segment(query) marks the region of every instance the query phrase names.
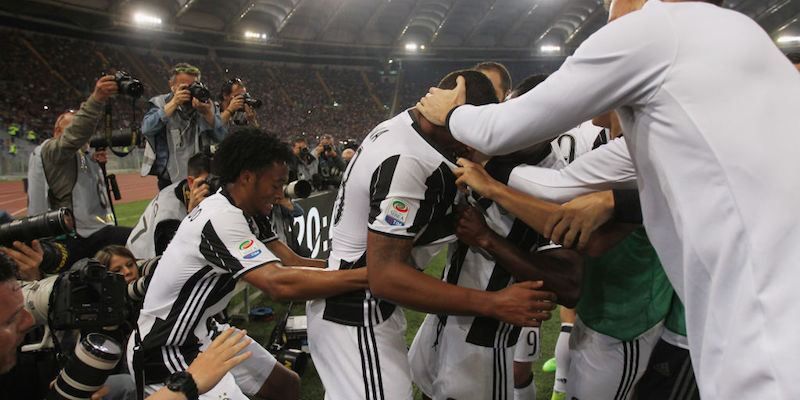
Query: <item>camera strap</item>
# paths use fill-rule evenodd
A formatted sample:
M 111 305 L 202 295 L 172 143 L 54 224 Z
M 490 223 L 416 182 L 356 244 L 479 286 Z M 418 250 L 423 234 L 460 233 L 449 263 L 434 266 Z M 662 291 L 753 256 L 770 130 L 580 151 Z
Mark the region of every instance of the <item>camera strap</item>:
M 131 103 L 132 107 L 131 130 L 131 143 L 128 147 L 128 151 L 118 151 L 114 149 L 112 138 L 112 106 L 110 102 L 106 102 L 104 117 L 104 131 L 106 139 L 107 147 L 111 152 L 119 157 L 125 157 L 136 147 L 138 140 L 139 133 L 137 128 L 135 112 L 136 110 L 134 98 Z

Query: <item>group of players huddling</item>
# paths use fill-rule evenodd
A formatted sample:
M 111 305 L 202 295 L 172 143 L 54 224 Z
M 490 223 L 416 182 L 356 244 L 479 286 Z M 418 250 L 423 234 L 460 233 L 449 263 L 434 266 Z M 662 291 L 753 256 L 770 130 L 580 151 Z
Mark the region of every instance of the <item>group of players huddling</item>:
M 226 136 L 214 156 L 214 168 L 223 185 L 185 217 L 164 254 L 146 295 L 136 334 L 129 343 L 129 361 L 149 394 L 159 389 L 165 377 L 186 367 L 223 327 L 211 318 L 226 307 L 239 277 L 279 299 L 310 300 L 307 304 L 309 347 L 328 399 L 410 399 L 414 382 L 426 396 L 436 399 L 503 399 L 535 397 L 529 363 L 539 348 L 536 328 L 558 304 L 577 309 L 564 373 L 555 395 L 572 399 L 739 398 L 754 395 L 797 399 L 789 364 L 797 346 L 770 347 L 785 342 L 786 333 L 766 327 L 800 307 L 786 255 L 797 250 L 770 251 L 781 242 L 796 247 L 797 231 L 779 229 L 798 218 L 753 210 L 752 192 L 765 196 L 776 211 L 800 198 L 797 183 L 787 184 L 774 169 L 796 167 L 798 157 L 778 157 L 783 164 L 768 162 L 742 138 L 769 127 L 783 150 L 796 148 L 800 86 L 798 75 L 756 23 L 705 1 L 611 1 L 611 19 L 623 17 L 594 34 L 550 78 L 532 77 L 512 93 L 508 73 L 494 62 L 450 73 L 417 105 L 378 125 L 364 139 L 346 169 L 333 209 L 332 248 L 327 263 L 298 257 L 259 221 L 283 195 L 291 152 L 285 144 L 253 127 Z M 237 367 L 203 398 L 244 398 L 244 393 L 284 399 L 297 397 L 298 377 L 259 349 L 258 354 Z M 429 313 L 408 350 L 404 338 L 406 323 L 401 306 Z M 661 358 L 671 381 L 641 380 L 652 354 Z M 447 258 L 442 280 L 421 272 L 445 247 Z M 720 46 L 715 35 L 749 35 L 745 50 Z M 763 76 L 735 66 L 754 58 L 770 68 Z M 735 84 L 744 104 L 725 105 L 727 88 Z M 571 225 L 577 209 L 590 209 L 591 223 Z M 730 71 L 718 79 L 705 75 L 697 60 L 706 60 L 714 74 Z M 725 122 L 736 114 L 747 119 L 735 129 Z M 718 235 L 700 233 L 713 224 L 725 225 Z M 595 117 L 605 132 L 585 121 Z M 565 246 L 578 241 L 583 253 Z

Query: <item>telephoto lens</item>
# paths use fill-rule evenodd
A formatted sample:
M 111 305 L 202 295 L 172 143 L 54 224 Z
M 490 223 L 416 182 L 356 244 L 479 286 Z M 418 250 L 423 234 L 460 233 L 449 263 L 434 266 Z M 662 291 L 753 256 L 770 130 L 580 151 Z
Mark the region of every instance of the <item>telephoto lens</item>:
M 98 333 L 90 333 L 82 338 L 76 345 L 74 353 L 60 373 L 55 383 L 48 393 L 47 400 L 64 399 L 76 400 L 90 399 L 93 393 L 100 389 L 119 361 L 122 356 L 122 349 L 118 342 L 106 335 Z
M 74 226 L 72 213 L 68 207 L 53 211 L 0 225 L 0 245 L 10 246 L 14 241 L 29 242 L 35 239 L 57 236 L 70 233 L 74 231 Z
M 286 184 L 288 185 L 284 185 L 284 194 L 286 198 L 290 199 L 307 198 L 311 194 L 312 190 L 312 186 L 310 182 L 306 180 L 299 180 Z
M 136 146 L 140 144 L 142 140 L 141 135 L 135 135 L 129 131 L 127 132 L 119 132 L 112 135 L 110 142 L 105 135 L 95 136 L 90 140 L 90 147 L 97 149 L 108 147 L 115 147 Z
M 133 301 L 138 302 L 142 301 L 145 295 L 148 286 L 155 270 L 161 257 L 160 255 L 156 257 L 145 261 L 139 267 L 140 277 L 132 282 L 128 283 L 127 290 L 128 298 Z

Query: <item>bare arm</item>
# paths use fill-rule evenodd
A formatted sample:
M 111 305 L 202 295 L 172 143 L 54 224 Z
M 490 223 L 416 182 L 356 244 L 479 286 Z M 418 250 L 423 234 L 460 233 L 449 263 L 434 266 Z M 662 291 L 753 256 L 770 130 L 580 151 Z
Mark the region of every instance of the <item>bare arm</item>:
M 458 162 L 462 167 L 453 171 L 457 178 L 457 184 L 470 187 L 474 191 L 494 201 L 510 213 L 516 216 L 532 228 L 555 242 L 568 247 L 578 244 L 578 249 L 588 252 L 591 256 L 596 256 L 607 250 L 619 241 L 619 235 L 612 237 L 601 237 L 592 233 L 606 222 L 609 226 L 598 233 L 613 233 L 630 232 L 630 226 L 613 227 L 616 223 L 607 223 L 612 217 L 614 206 L 612 191 L 591 193 L 574 199 L 561 206 L 541 200 L 496 181 L 480 165 L 464 159 L 459 159 Z
M 551 214 L 559 209 L 559 205 L 543 201 L 518 191 L 492 178 L 479 164 L 461 158 L 457 160 L 461 168 L 456 168 L 453 172 L 457 178 L 456 183 L 462 186 L 467 186 L 477 193 L 494 201 L 510 213 L 518 217 L 529 226 L 538 232 L 545 232 L 546 223 Z
M 285 267 L 277 262 L 273 262 L 245 273 L 242 278 L 268 294 L 273 299 L 279 301 L 300 301 L 330 297 L 336 295 L 368 287 L 367 272 L 364 268 L 341 271 L 311 270 L 300 268 Z
M 302 266 L 318 268 L 325 268 L 326 264 L 325 260 L 306 258 L 302 257 L 297 254 L 283 242 L 279 240 L 274 240 L 265 244 L 269 250 L 280 259 L 282 264 L 293 266 Z
M 559 304 L 569 307 L 574 307 L 580 295 L 583 273 L 583 257 L 573 250 L 560 248 L 531 254 L 521 250 L 514 244 L 505 238 L 500 236 L 488 228 L 483 217 L 475 207 L 468 207 L 460 212 L 456 228 L 457 235 L 462 241 L 471 246 L 478 246 L 484 249 L 505 269 L 519 281 L 540 280 L 544 283 L 543 289 L 552 291 L 557 294 Z
M 457 315 L 482 315 L 491 317 L 521 326 L 538 326 L 540 321 L 551 318 L 549 310 L 554 309 L 556 297 L 554 293 L 535 290 L 541 287 L 541 282 L 527 282 L 516 284 L 497 292 L 488 292 L 454 286 L 425 274 L 407 264 L 413 241 L 409 238 L 399 238 L 369 231 L 367 242 L 367 260 L 370 289 L 374 295 L 422 312 Z

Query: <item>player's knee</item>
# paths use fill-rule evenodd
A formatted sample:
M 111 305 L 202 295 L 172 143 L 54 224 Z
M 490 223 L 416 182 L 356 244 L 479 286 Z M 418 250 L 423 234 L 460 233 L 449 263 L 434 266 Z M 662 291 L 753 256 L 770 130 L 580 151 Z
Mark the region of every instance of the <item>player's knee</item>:
M 516 362 L 516 360 L 513 364 L 514 376 L 514 385 L 519 386 L 527 382 L 531 379 L 532 375 L 532 363 L 526 362 Z
M 278 400 L 280 399 L 295 400 L 299 398 L 300 388 L 300 378 L 298 374 L 282 365 L 278 364 L 274 368 L 262 387 L 258 394 L 259 398 L 270 400 Z

